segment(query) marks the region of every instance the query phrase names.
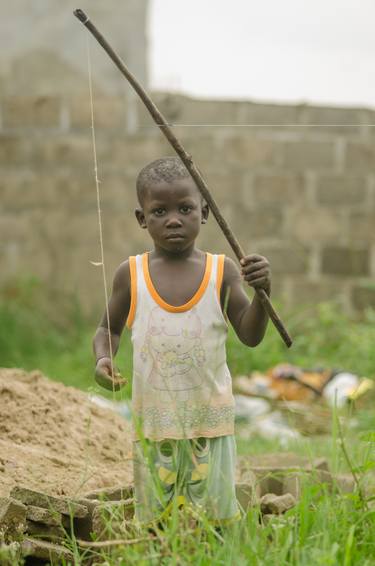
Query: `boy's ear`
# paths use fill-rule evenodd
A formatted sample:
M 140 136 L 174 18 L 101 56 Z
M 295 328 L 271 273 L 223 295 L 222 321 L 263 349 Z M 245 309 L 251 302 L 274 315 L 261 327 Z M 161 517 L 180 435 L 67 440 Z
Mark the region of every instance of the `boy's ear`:
M 144 213 L 142 208 L 136 208 L 135 210 L 135 214 L 138 222 L 141 228 L 146 229 L 147 227 L 147 226 Z
M 204 224 L 206 223 L 209 215 L 209 208 L 207 204 L 207 203 L 204 202 L 202 206 L 202 218 L 201 223 Z

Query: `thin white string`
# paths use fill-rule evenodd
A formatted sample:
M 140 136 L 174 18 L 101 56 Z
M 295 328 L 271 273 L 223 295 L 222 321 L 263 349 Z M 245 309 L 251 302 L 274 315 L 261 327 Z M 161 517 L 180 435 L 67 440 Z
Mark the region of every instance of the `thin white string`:
M 90 101 L 92 139 L 93 151 L 94 167 L 96 191 L 97 208 L 99 231 L 100 248 L 102 273 L 103 279 L 106 311 L 109 345 L 112 377 L 114 374 L 113 353 L 112 348 L 110 324 L 107 281 L 106 277 L 104 255 L 103 235 L 101 211 L 100 182 L 98 176 L 98 168 L 97 159 L 96 142 L 94 116 L 94 107 L 93 96 L 92 79 L 91 62 L 89 40 L 89 34 L 87 33 L 86 38 L 88 70 Z
M 328 127 L 326 128 L 335 127 L 375 127 L 375 124 L 227 124 L 216 124 L 212 123 L 202 124 L 192 124 L 170 123 L 166 123 L 170 127 L 256 127 L 261 128 L 270 127 L 274 128 L 276 127 L 283 128 L 283 127 L 287 128 L 292 127 L 304 128 L 315 127 L 313 128 L 322 127 Z M 140 125 L 139 128 L 150 128 L 157 127 L 161 128 L 166 126 L 163 124 L 154 124 L 150 125 Z

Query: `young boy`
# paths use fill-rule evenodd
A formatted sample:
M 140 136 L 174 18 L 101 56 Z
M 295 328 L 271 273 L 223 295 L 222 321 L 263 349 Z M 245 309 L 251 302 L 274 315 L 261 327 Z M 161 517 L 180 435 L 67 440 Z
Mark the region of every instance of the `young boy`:
M 241 272 L 230 258 L 201 251 L 194 244 L 202 225 L 206 223 L 209 211 L 187 170 L 178 158 L 168 157 L 151 162 L 140 173 L 137 180 L 138 207 L 135 212 L 140 227 L 148 230 L 154 245 L 152 251 L 123 262 L 116 271 L 109 306 L 110 333 L 105 312 L 94 339 L 94 349 L 96 357 L 96 379 L 99 384 L 111 390 L 120 388 L 125 381 L 111 367 L 109 334 L 113 353 L 117 352 L 125 321 L 132 333 L 133 357 L 134 471 L 136 515 L 139 520 L 147 522 L 160 519 L 167 514 L 173 505 L 193 504 L 203 509 L 208 519 L 220 523 L 237 518 L 239 513 L 235 492 L 234 402 L 225 349 L 227 330 L 226 314 L 241 342 L 252 347 L 260 343 L 264 336 L 268 320 L 256 294 L 251 303 L 242 287 L 242 279 L 252 286 L 262 288 L 270 294 L 270 270 L 268 260 L 255 254 L 243 258 Z

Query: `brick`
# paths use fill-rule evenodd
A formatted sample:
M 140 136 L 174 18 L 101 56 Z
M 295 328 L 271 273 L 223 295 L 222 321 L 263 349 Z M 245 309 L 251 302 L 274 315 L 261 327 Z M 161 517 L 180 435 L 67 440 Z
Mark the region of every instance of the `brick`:
M 322 273 L 332 275 L 352 276 L 367 275 L 369 274 L 369 250 L 366 248 L 353 248 L 334 246 L 328 246 L 322 250 Z
M 98 539 L 103 539 L 114 538 L 123 532 L 124 522 L 133 518 L 134 512 L 134 505 L 120 501 L 116 502 L 110 502 L 102 503 L 94 508 L 92 519 L 92 531 Z
M 324 242 L 337 241 L 344 233 L 345 226 L 343 217 L 341 213 L 335 209 L 329 208 L 306 206 L 300 206 L 291 206 L 288 210 L 287 220 L 285 232 L 290 238 L 294 238 L 299 242 L 306 244 L 317 241 Z
M 33 156 L 33 147 L 30 142 L 30 138 L 14 134 L 0 134 L 0 163 L 6 166 L 15 165 L 17 166 L 21 164 L 30 163 Z
M 270 262 L 272 272 L 276 274 L 291 274 L 306 273 L 308 268 L 309 251 L 307 247 L 292 245 L 282 245 L 278 246 L 264 245 L 259 246 L 259 253 L 266 256 Z
M 36 507 L 42 507 L 46 509 L 50 509 L 59 513 L 70 516 L 71 515 L 78 518 L 82 518 L 86 516 L 88 512 L 87 508 L 73 501 L 67 499 L 52 496 L 22 487 L 16 486 L 11 490 L 11 497 L 27 505 L 32 505 Z
M 346 169 L 352 172 L 357 171 L 360 173 L 367 172 L 373 172 L 375 169 L 375 145 L 372 143 L 350 142 L 346 146 L 345 164 Z
M 304 198 L 304 183 L 302 175 L 294 174 L 281 173 L 279 174 L 255 174 L 253 181 L 253 186 L 254 202 L 257 204 L 282 205 L 288 205 L 295 200 Z
M 48 128 L 57 129 L 60 125 L 60 118 L 61 102 L 58 97 L 36 96 L 13 96 L 3 100 L 2 109 L 3 107 L 3 128 L 16 128 L 20 129 L 31 128 L 41 129 Z
M 321 175 L 317 177 L 316 196 L 318 202 L 326 205 L 341 206 L 357 204 L 362 203 L 366 196 L 366 179 L 364 176 L 342 175 Z
M 298 171 L 302 171 L 308 169 L 324 170 L 329 169 L 333 169 L 335 163 L 334 158 L 334 144 L 331 142 L 294 141 L 292 142 L 285 142 L 282 147 L 282 155 L 283 165 L 288 169 Z
M 345 494 L 352 493 L 355 491 L 356 485 L 353 476 L 350 474 L 338 474 L 334 476 L 334 483 L 340 492 Z
M 354 241 L 371 242 L 375 240 L 375 211 L 370 209 L 367 211 L 354 211 L 349 214 L 349 233 L 350 241 Z
M 351 293 L 351 300 L 354 308 L 361 311 L 371 307 L 371 308 L 375 309 L 375 284 L 369 284 L 368 286 L 362 285 L 361 286 L 357 285 L 352 288 Z
M 270 167 L 278 165 L 279 161 L 280 144 L 273 140 L 258 138 L 243 135 L 241 136 L 227 136 L 221 141 L 221 145 L 219 153 L 220 160 L 225 160 L 226 164 L 231 164 L 248 168 L 258 166 L 266 166 Z

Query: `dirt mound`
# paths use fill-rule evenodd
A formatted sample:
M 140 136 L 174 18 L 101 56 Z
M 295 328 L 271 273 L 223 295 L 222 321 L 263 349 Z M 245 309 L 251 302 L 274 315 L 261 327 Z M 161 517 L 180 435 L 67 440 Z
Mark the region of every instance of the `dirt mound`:
M 131 436 L 130 425 L 123 418 L 109 410 L 98 407 L 92 403 L 82 391 L 50 380 L 37 371 L 28 373 L 19 369 L 0 369 L 0 496 L 7 495 L 13 486 L 20 485 L 55 495 L 76 496 L 98 488 L 116 485 L 124 485 L 132 481 Z

